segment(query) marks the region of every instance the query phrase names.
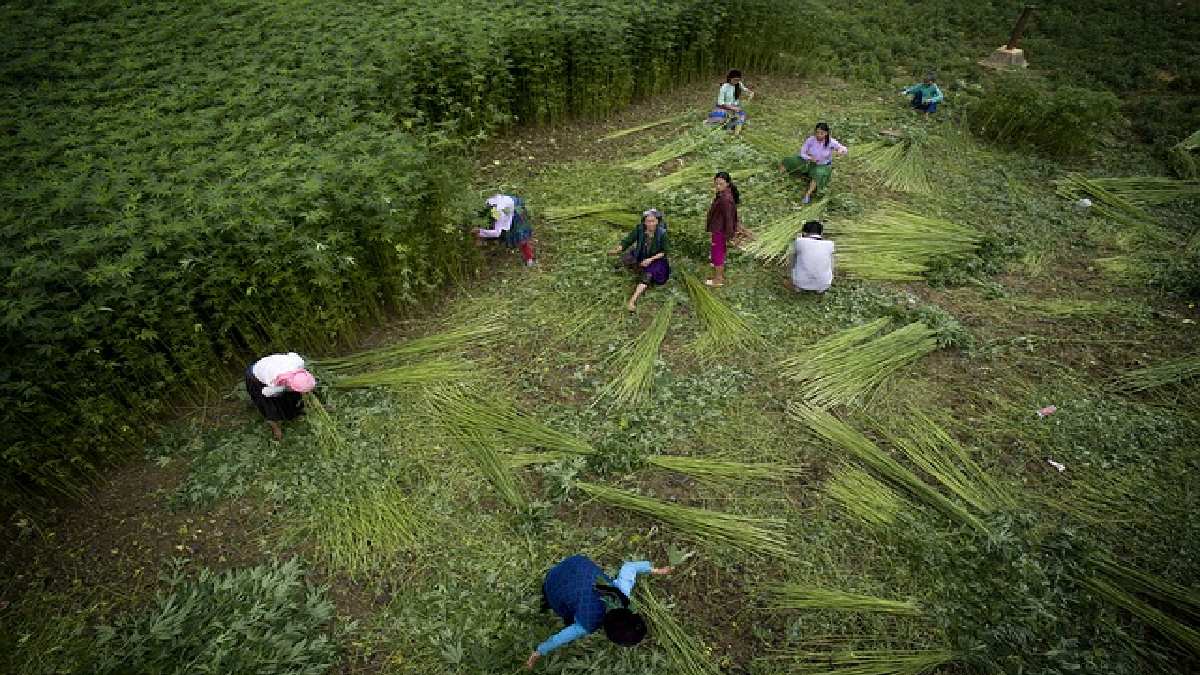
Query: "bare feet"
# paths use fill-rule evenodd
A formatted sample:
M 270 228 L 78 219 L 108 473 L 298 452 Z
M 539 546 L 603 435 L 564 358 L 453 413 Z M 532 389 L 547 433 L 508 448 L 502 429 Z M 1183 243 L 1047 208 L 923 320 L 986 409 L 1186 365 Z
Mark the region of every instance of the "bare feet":
M 283 437 L 282 429 L 280 423 L 273 421 L 268 422 L 272 433 L 273 439 L 277 442 L 281 442 Z

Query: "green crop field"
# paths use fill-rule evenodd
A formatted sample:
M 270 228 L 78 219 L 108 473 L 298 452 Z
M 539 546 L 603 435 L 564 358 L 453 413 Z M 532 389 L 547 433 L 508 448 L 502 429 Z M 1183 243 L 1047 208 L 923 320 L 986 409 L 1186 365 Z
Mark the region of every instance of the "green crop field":
M 541 659 L 534 672 L 615 674 L 1170 674 L 1200 671 L 1200 393 L 1200 245 L 1195 133 L 1200 129 L 1200 9 L 1193 3 L 1061 2 L 1038 9 L 1024 39 L 1030 70 L 998 74 L 976 64 L 1006 39 L 1020 2 L 767 1 L 349 2 L 222 0 L 206 3 L 59 0 L 0 4 L 0 315 L 4 337 L 0 392 L 0 673 L 514 673 L 560 622 L 540 609 L 541 577 L 557 560 L 583 552 L 612 572 L 625 560 L 648 559 L 676 570 L 639 581 L 633 605 L 650 623 L 650 638 L 631 650 L 592 635 Z M 292 349 L 305 355 L 321 387 L 275 443 L 240 383 L 248 361 Z M 625 310 L 634 279 L 613 272 L 610 250 L 651 206 L 668 220 L 672 279 Z M 465 227 L 487 194 L 520 194 L 532 213 L 539 265 L 526 269 L 514 250 L 473 247 Z M 727 285 L 710 289 L 705 220 L 717 169 L 734 175 L 749 238 L 730 250 Z M 838 248 L 836 281 L 825 295 L 800 295 L 787 286 L 786 248 L 803 222 L 816 216 Z M 821 120 L 851 152 L 836 161 L 830 189 L 805 207 L 803 186 L 776 169 Z M 740 136 L 702 126 L 726 67 L 741 67 L 756 92 Z M 947 100 L 934 117 L 917 116 L 897 93 L 934 67 Z

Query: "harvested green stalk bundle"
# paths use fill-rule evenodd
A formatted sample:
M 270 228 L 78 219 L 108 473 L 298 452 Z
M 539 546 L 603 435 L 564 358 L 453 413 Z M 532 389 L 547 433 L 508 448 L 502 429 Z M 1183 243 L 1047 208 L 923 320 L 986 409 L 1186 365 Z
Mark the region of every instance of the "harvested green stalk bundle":
M 787 542 L 777 522 L 664 502 L 634 493 L 602 485 L 580 482 L 575 485 L 582 491 L 612 506 L 639 513 L 669 523 L 700 543 L 716 542 L 758 553 L 784 556 L 789 555 Z
M 1061 197 L 1075 201 L 1086 196 L 1091 202 L 1091 209 L 1115 221 L 1129 226 L 1143 236 L 1161 243 L 1169 243 L 1175 239 L 1160 225 L 1154 217 L 1125 197 L 1110 191 L 1095 181 L 1074 173 L 1069 173 L 1063 178 L 1057 181 L 1056 193 Z
M 826 490 L 829 497 L 836 501 L 852 515 L 868 525 L 888 527 L 894 524 L 898 515 L 906 508 L 905 500 L 899 494 L 864 471 L 853 467 L 842 467 L 828 486 Z
M 914 616 L 918 616 L 923 612 L 915 603 L 904 601 L 890 600 L 836 590 L 811 587 L 799 584 L 776 584 L 764 588 L 770 599 L 767 606 L 774 609 L 804 609 L 844 611 Z
M 819 436 L 847 451 L 870 468 L 879 476 L 906 491 L 921 502 L 939 511 L 956 522 L 973 527 L 983 533 L 987 532 L 986 526 L 963 506 L 947 498 L 860 433 L 840 421 L 827 412 L 802 403 L 793 402 L 788 405 L 788 414 L 806 425 Z
M 889 206 L 874 212 L 861 220 L 839 223 L 835 227 L 827 228 L 826 235 L 837 242 L 838 267 L 861 279 L 882 280 L 918 280 L 929 268 L 929 264 L 936 260 L 961 257 L 971 252 L 981 239 L 981 235 L 972 229 L 941 219 L 914 214 L 896 206 Z
M 1119 178 L 1099 178 L 1089 179 L 1089 183 L 1131 204 L 1138 205 L 1162 204 L 1181 199 L 1188 199 L 1200 197 L 1200 180 L 1181 180 L 1164 177 L 1145 177 L 1135 176 Z
M 1200 655 L 1200 632 L 1193 628 L 1173 618 L 1164 612 L 1104 579 L 1093 577 L 1082 582 L 1099 597 L 1129 612 L 1160 633 L 1196 655 Z
M 706 184 L 716 173 L 717 169 L 702 165 L 691 165 L 646 183 L 647 188 L 656 192 L 662 192 L 687 185 L 694 185 Z M 764 169 L 744 169 L 730 172 L 731 177 L 736 181 L 742 180 L 761 173 Z
M 1097 563 L 1097 570 L 1114 585 L 1132 592 L 1144 593 L 1193 617 L 1200 618 L 1200 591 L 1182 586 L 1102 556 Z
M 701 116 L 697 111 L 689 111 L 675 116 L 654 121 L 613 132 L 601 137 L 599 141 L 607 141 L 612 140 L 657 127 L 683 121 L 690 118 L 697 119 Z
M 753 332 L 749 325 L 726 304 L 716 297 L 706 285 L 686 270 L 680 270 L 694 312 L 704 326 L 704 331 L 696 341 L 695 348 L 698 352 L 704 353 L 719 349 L 722 353 L 751 347 L 761 342 L 761 338 Z
M 958 653 L 946 650 L 857 650 L 844 652 L 810 652 L 794 655 L 804 663 L 796 672 L 808 675 L 922 675 L 959 660 Z
M 863 160 L 879 175 L 881 184 L 892 190 L 921 194 L 928 194 L 932 192 L 933 187 L 926 169 L 925 142 L 912 136 L 908 136 L 894 143 L 880 141 L 861 145 L 855 149 L 855 156 Z
M 332 485 L 329 491 L 308 508 L 305 514 L 309 522 L 306 528 L 315 541 L 317 550 L 334 568 L 355 576 L 377 568 L 377 563 L 394 555 L 415 540 L 420 530 L 420 525 L 410 507 L 402 489 L 393 482 L 370 483 L 347 481 L 345 485 Z
M 497 317 L 484 317 L 470 325 L 400 343 L 362 352 L 348 356 L 317 361 L 315 365 L 335 373 L 399 365 L 406 359 L 434 352 L 456 350 L 471 344 L 488 344 L 499 336 L 504 328 L 504 323 Z
M 623 204 L 612 202 L 571 206 L 549 207 L 543 209 L 541 215 L 543 220 L 547 222 L 557 222 L 605 213 L 628 213 L 633 215 L 627 216 L 636 220 L 636 215 Z
M 518 481 L 494 445 L 496 439 L 473 430 L 461 429 L 451 433 L 451 437 L 456 445 L 475 459 L 485 477 L 489 480 L 496 491 L 509 505 L 518 510 L 524 509 L 528 505 L 528 501 L 522 491 Z
M 1016 306 L 1047 317 L 1060 318 L 1069 318 L 1093 316 L 1098 317 L 1109 315 L 1126 315 L 1134 312 L 1137 308 L 1127 303 L 1118 301 L 1106 300 L 1055 299 L 1051 300 L 1037 300 L 1013 301 Z
M 342 378 L 334 382 L 332 386 L 341 389 L 348 389 L 374 387 L 404 387 L 416 385 L 440 384 L 461 382 L 476 378 L 480 375 L 480 367 L 464 360 L 435 360 L 374 371 Z
M 1010 508 L 1017 505 L 1015 498 L 1002 484 L 984 471 L 970 456 L 966 449 L 923 412 L 911 406 L 898 417 L 875 425 L 914 465 L 939 482 L 957 497 L 982 513 L 990 513 L 1002 508 Z
M 335 457 L 345 455 L 349 450 L 349 445 L 337 427 L 337 425 L 319 399 L 310 392 L 303 395 L 306 413 L 306 418 L 316 439 L 317 445 L 326 457 Z
M 516 469 L 538 464 L 547 464 L 557 462 L 571 454 L 562 452 L 512 452 L 504 454 L 503 459 L 506 465 L 512 469 Z
M 674 618 L 667 606 L 657 599 L 650 588 L 650 584 L 638 584 L 635 588 L 635 596 L 639 611 L 646 619 L 650 633 L 666 652 L 673 667 L 671 672 L 680 675 L 719 675 L 720 671 L 709 659 L 702 642 L 686 632 Z
M 714 129 L 706 129 L 687 134 L 666 144 L 657 150 L 643 157 L 624 163 L 624 167 L 637 171 L 646 171 L 675 158 L 689 153 L 698 149 L 714 137 Z
M 461 390 L 448 388 L 430 393 L 427 400 L 434 418 L 449 429 L 464 430 L 487 434 L 498 432 L 512 439 L 515 443 L 575 454 L 592 454 L 595 450 L 591 445 L 573 436 L 553 429 L 516 410 L 510 402 L 467 397 Z
M 745 484 L 757 481 L 779 481 L 800 475 L 805 471 L 801 468 L 767 463 L 746 463 L 714 459 L 666 455 L 651 455 L 646 458 L 647 463 L 665 469 L 688 475 L 701 480 L 708 480 L 725 484 Z
M 788 214 L 756 230 L 754 238 L 742 246 L 742 250 L 764 262 L 774 264 L 783 264 L 786 260 L 793 242 L 802 229 L 804 223 L 811 220 L 820 220 L 824 212 L 827 200 L 822 198 Z
M 601 397 L 610 397 L 617 406 L 634 405 L 643 401 L 648 397 L 653 385 L 654 368 L 657 360 L 660 346 L 666 335 L 675 303 L 672 298 L 664 304 L 656 314 L 650 326 L 638 337 L 616 353 L 610 361 L 622 364 L 618 376 L 600 391 Z
M 1126 372 L 1117 378 L 1116 385 L 1119 390 L 1130 392 L 1137 392 L 1177 384 L 1189 380 L 1200 377 L 1200 356 L 1194 356 L 1168 361 L 1157 365 Z
M 873 334 L 877 330 L 874 323 L 842 331 L 850 335 L 837 334 L 818 343 L 811 349 L 780 362 L 780 372 L 785 377 L 797 380 L 803 385 L 805 398 L 811 405 L 822 408 L 838 405 L 859 405 L 884 382 L 886 378 L 902 367 L 937 349 L 937 341 L 934 331 L 922 323 L 916 322 L 866 342 L 860 336 Z

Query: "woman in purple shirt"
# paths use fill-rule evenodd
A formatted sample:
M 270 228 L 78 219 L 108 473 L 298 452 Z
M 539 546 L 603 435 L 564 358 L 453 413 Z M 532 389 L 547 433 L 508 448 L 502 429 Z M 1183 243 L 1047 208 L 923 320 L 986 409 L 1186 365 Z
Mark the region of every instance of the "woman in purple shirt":
M 829 126 L 823 122 L 819 122 L 815 128 L 814 134 L 808 137 L 797 155 L 784 158 L 780 164 L 780 169 L 792 175 L 807 177 L 810 182 L 803 200 L 804 205 L 810 203 L 813 195 L 819 188 L 823 193 L 829 182 L 832 171 L 832 160 L 834 153 L 845 155 L 849 152 L 846 147 L 831 137 Z

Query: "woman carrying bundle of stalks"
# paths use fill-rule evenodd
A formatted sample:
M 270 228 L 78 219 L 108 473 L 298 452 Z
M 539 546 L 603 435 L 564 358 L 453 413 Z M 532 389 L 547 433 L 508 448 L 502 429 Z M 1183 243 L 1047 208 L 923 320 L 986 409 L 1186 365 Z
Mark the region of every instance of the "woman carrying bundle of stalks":
M 824 122 L 818 122 L 815 127 L 814 133 L 807 138 L 797 154 L 783 159 L 779 165 L 781 170 L 794 176 L 804 176 L 810 181 L 802 202 L 808 204 L 817 190 L 824 191 L 830 180 L 832 172 L 832 162 L 834 153 L 844 155 L 848 154 L 848 149 L 830 136 L 830 127 Z
M 531 670 L 540 658 L 574 640 L 594 632 L 602 627 L 610 640 L 622 646 L 635 646 L 645 637 L 647 630 L 645 620 L 630 609 L 630 599 L 637 575 L 648 573 L 664 576 L 672 571 L 672 567 L 654 568 L 649 561 L 627 562 L 623 564 L 615 581 L 608 577 L 594 561 L 584 555 L 576 555 L 563 560 L 549 571 L 542 586 L 543 609 L 552 609 L 567 626 L 537 646 L 526 662 L 526 669 Z
M 315 388 L 316 380 L 304 367 L 305 363 L 302 357 L 293 352 L 283 354 L 272 354 L 256 361 L 248 366 L 245 375 L 245 386 L 252 402 L 267 421 L 275 441 L 281 441 L 283 437 L 281 423 L 297 418 L 303 411 L 303 394 L 310 392 Z
M 745 233 L 742 229 L 737 211 L 737 207 L 740 202 L 740 193 L 727 172 L 721 171 L 714 176 L 715 197 L 707 213 L 706 229 L 711 235 L 710 257 L 714 272 L 712 278 L 705 281 L 708 286 L 717 287 L 723 286 L 725 281 L 725 266 L 727 249 L 737 236 Z
M 621 254 L 619 269 L 624 268 L 633 272 L 637 275 L 639 282 L 627 304 L 627 309 L 631 312 L 636 311 L 636 303 L 650 285 L 660 286 L 666 283 L 670 276 L 670 266 L 667 258 L 668 242 L 666 222 L 661 212 L 653 208 L 643 212 L 640 223 L 609 254 Z
M 706 122 L 713 125 L 722 125 L 726 128 L 732 130 L 735 135 L 739 134 L 748 117 L 742 106 L 741 100 L 743 96 L 752 100 L 754 93 L 742 83 L 742 74 L 740 70 L 734 69 L 728 72 L 725 83 L 720 88 L 715 109 L 709 115 Z
M 791 285 L 797 291 L 806 291 L 823 293 L 831 286 L 834 273 L 834 256 L 835 246 L 833 242 L 822 238 L 823 226 L 819 221 L 812 220 L 804 223 L 801 234 L 792 243 L 788 258 L 788 263 L 791 270 Z
M 478 241 L 489 239 L 501 241 L 510 248 L 518 248 L 527 267 L 534 267 L 536 263 L 532 242 L 533 232 L 524 203 L 521 198 L 497 193 L 486 200 L 486 205 L 482 212 L 483 217 L 487 219 L 489 227 L 485 228 L 475 227 L 471 231 Z

